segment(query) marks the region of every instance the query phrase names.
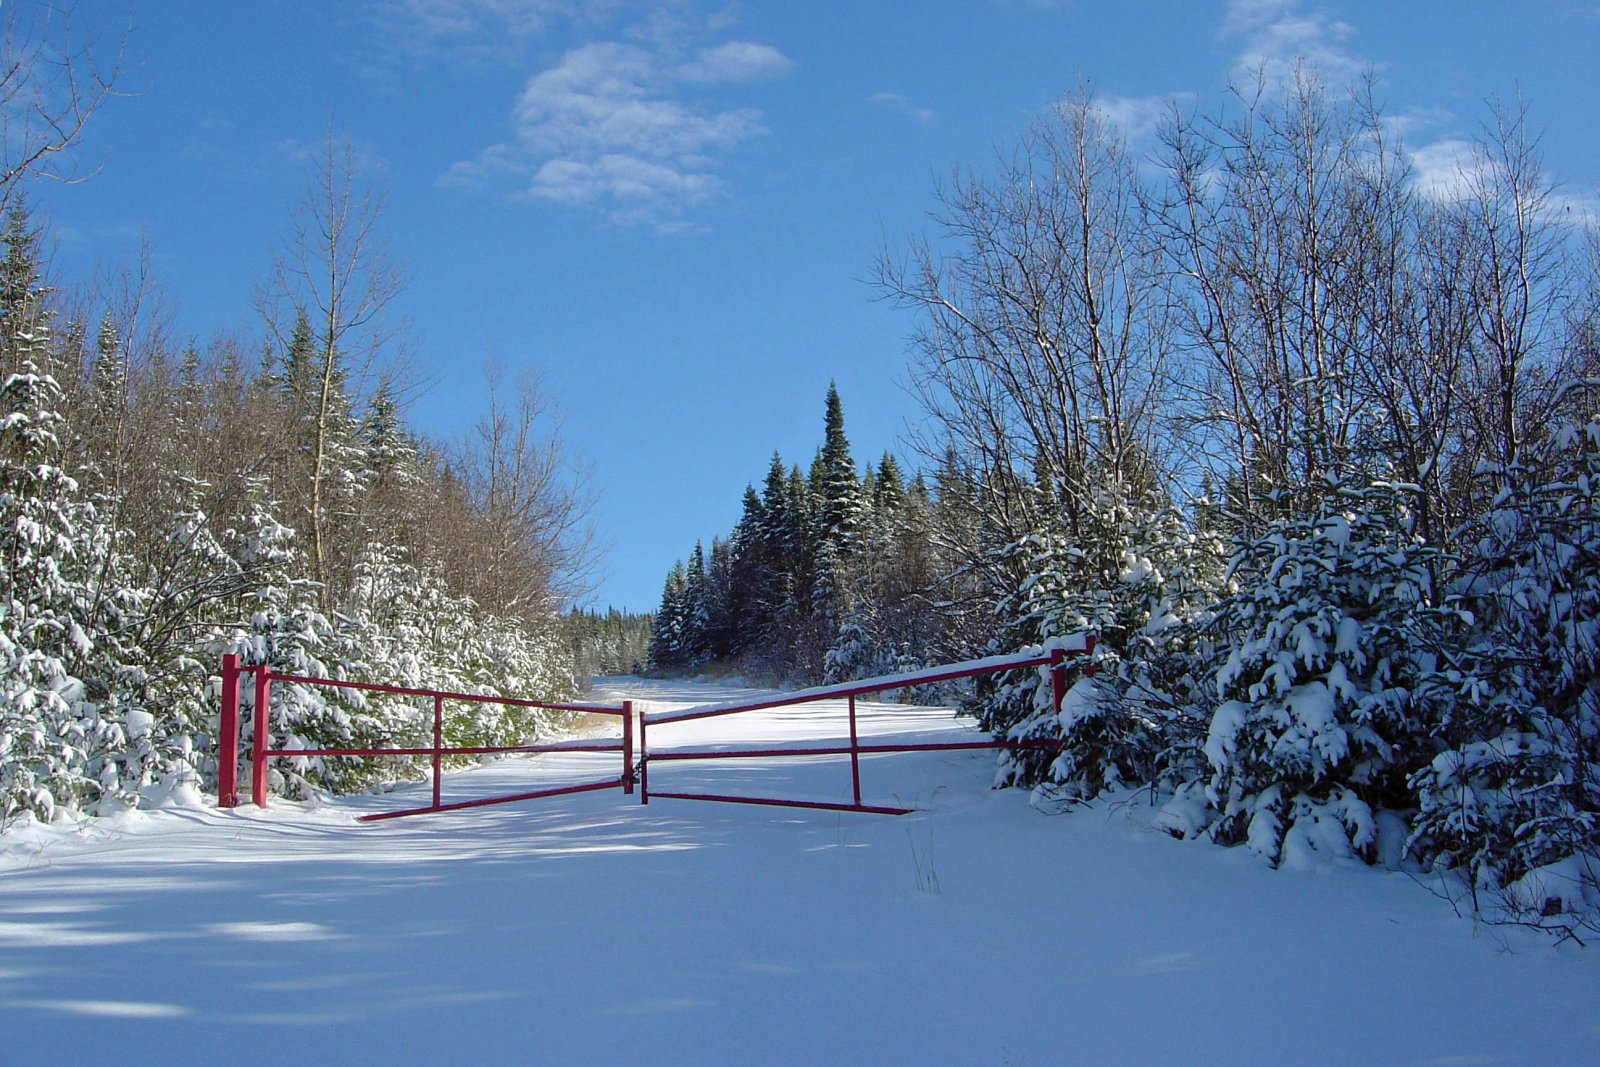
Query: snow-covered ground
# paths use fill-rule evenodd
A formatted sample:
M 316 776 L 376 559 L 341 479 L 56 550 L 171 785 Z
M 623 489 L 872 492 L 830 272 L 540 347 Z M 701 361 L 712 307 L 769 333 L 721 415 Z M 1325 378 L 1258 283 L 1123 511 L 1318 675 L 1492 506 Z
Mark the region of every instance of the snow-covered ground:
M 1523 930 L 1478 929 L 1409 877 L 1357 868 L 1271 872 L 1244 851 L 1181 843 L 1148 829 L 1148 809 L 1124 803 L 1049 818 L 1029 808 L 1025 793 L 990 791 L 991 753 L 876 756 L 863 761 L 864 800 L 919 808 L 913 816 L 891 817 L 629 798 L 612 791 L 373 824 L 356 823 L 356 814 L 424 802 L 426 786 L 314 806 L 278 803 L 266 812 L 180 807 L 72 829 L 32 827 L 0 839 L 0 1065 L 225 1063 L 720 1064 L 1592 1064 L 1600 1061 L 1600 950 L 1560 949 Z M 848 800 L 847 760 L 797 760 L 773 764 L 654 764 L 652 788 L 738 790 Z M 651 731 L 651 748 L 846 736 L 838 704 L 695 721 Z M 565 754 L 510 760 L 449 776 L 446 801 L 616 773 L 612 757 Z M 863 703 L 863 734 L 947 734 L 964 728 L 944 712 Z M 713 686 L 608 679 L 653 711 L 737 695 Z

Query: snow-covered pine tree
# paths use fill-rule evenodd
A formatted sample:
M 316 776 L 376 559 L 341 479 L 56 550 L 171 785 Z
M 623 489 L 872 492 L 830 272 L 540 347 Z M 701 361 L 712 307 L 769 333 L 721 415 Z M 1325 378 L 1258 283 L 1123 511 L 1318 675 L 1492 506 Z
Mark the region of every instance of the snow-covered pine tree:
M 734 613 L 735 597 L 733 567 L 734 548 L 730 541 L 714 536 L 705 569 L 703 610 L 705 619 L 704 630 L 704 655 L 708 662 L 727 661 L 731 656 L 734 643 Z
M 217 606 L 237 597 L 246 580 L 241 566 L 220 543 L 207 515 L 198 506 L 205 487 L 177 477 L 162 492 L 168 507 L 165 535 L 136 555 L 118 555 L 118 570 L 136 598 L 134 611 L 116 606 L 117 614 L 127 621 L 106 643 L 121 648 L 121 687 L 148 716 L 140 738 L 130 731 L 125 767 L 143 789 L 173 794 L 215 779 L 219 707 L 214 695 L 222 628 Z
M 863 520 L 862 488 L 844 428 L 842 404 L 836 386 L 831 383 L 825 400 L 825 438 L 813 467 L 808 489 L 814 505 L 810 535 L 814 580 L 810 609 L 800 634 L 803 653 L 802 668 L 807 676 L 822 677 L 827 671 L 827 650 L 834 644 L 842 626 L 854 613 L 857 590 L 857 558 L 860 552 Z
M 1444 560 L 1410 533 L 1409 508 L 1416 488 L 1380 482 L 1330 480 L 1312 492 L 1312 506 L 1284 508 L 1291 513 L 1268 524 L 1265 534 L 1237 547 L 1229 569 L 1236 592 L 1222 601 L 1210 626 L 1223 661 L 1214 674 L 1218 700 L 1204 749 L 1212 771 L 1206 794 L 1212 813 L 1204 832 L 1221 843 L 1244 843 L 1273 865 L 1355 855 L 1370 862 L 1377 857 L 1377 810 L 1410 806 L 1405 774 L 1428 757 L 1458 681 L 1443 657 L 1461 641 L 1466 616 L 1444 604 L 1434 582 Z
M 863 486 L 864 506 L 855 551 L 846 570 L 852 599 L 825 660 L 827 680 L 839 681 L 911 671 L 934 662 L 940 619 L 930 608 L 928 588 L 933 581 L 930 536 L 930 504 L 925 486 L 918 482 L 915 491 L 907 487 L 895 457 L 886 452 Z M 923 688 L 905 696 L 928 701 L 959 699 L 959 691 L 948 687 Z
M 729 597 L 730 654 L 737 657 L 758 648 L 772 622 L 765 606 L 771 598 L 767 591 L 773 582 L 772 569 L 763 534 L 765 507 L 753 486 L 747 485 L 743 500 L 741 517 L 730 538 L 731 567 Z
M 400 409 L 389 383 L 381 383 L 370 400 L 357 432 L 359 465 L 355 473 L 360 492 L 359 522 L 368 535 L 397 536 L 407 516 L 415 513 L 415 499 L 424 481 L 418 447 L 408 437 L 403 427 Z
M 764 581 L 758 592 L 758 609 L 770 637 L 774 632 L 784 611 L 794 599 L 799 579 L 799 550 L 801 503 L 790 499 L 787 467 L 776 450 L 772 456 L 761 493 L 761 524 L 759 530 Z
M 102 318 L 97 337 L 87 399 L 93 417 L 86 429 L 91 436 L 87 451 L 96 476 L 93 485 L 108 501 L 119 501 L 122 494 L 124 469 L 130 440 L 130 387 L 127 353 L 123 350 L 116 325 L 108 314 Z
M 41 230 L 32 223 L 24 198 L 18 195 L 9 204 L 0 234 L 5 254 L 0 260 L 0 377 L 19 370 L 24 362 L 31 364 L 35 374 L 50 367 L 49 331 L 43 306 L 46 289 L 40 282 Z
M 85 810 L 118 791 L 118 777 L 102 784 L 96 764 L 106 751 L 121 747 L 121 729 L 91 697 L 78 670 L 96 649 L 84 625 L 92 606 L 85 575 L 93 571 L 93 561 L 84 559 L 83 525 L 93 514 L 77 497 L 77 485 L 54 461 L 60 450 L 61 417 L 55 409 L 60 387 L 27 358 L 45 344 L 44 324 L 35 323 L 31 331 L 13 339 L 23 362 L 0 385 L 0 608 L 0 827 L 25 812 L 46 821 L 66 811 Z
M 845 432 L 842 405 L 836 386 L 831 383 L 825 401 L 825 434 L 820 456 L 820 484 L 812 487 L 816 501 L 816 535 L 820 541 L 831 544 L 842 561 L 852 555 L 862 515 L 862 491 L 855 464 Z
M 256 503 L 244 528 L 233 535 L 239 546 L 239 560 L 251 580 L 251 588 L 240 598 L 249 618 L 242 627 L 218 643 L 218 653 L 239 652 L 245 665 L 266 664 L 276 673 L 343 680 L 355 678 L 363 670 L 349 634 L 339 632 L 315 606 L 315 584 L 290 577 L 294 563 L 293 531 L 277 522 L 268 509 Z M 280 681 L 272 686 L 269 718 L 272 748 L 375 747 L 383 738 L 383 725 L 367 711 L 367 699 L 359 691 Z M 374 770 L 369 762 L 357 757 L 285 757 L 273 761 L 272 791 L 292 797 L 304 797 L 319 788 L 345 792 L 371 782 Z M 241 744 L 253 731 L 253 690 L 245 692 Z
M 1058 717 L 1051 710 L 1048 685 L 1042 671 L 1007 674 L 985 710 L 985 727 L 1017 740 L 1060 739 L 1058 756 L 1037 749 L 1002 756 L 999 781 L 1005 784 L 1040 784 L 1054 798 L 1087 799 L 1116 786 L 1144 785 L 1165 776 L 1171 761 L 1199 744 L 1192 695 L 1185 686 L 1187 653 L 1195 638 L 1191 626 L 1215 590 L 1206 570 L 1215 565 L 1183 515 L 1152 486 L 1129 485 L 1105 471 L 1082 489 L 1070 520 L 1059 506 L 1047 505 L 1042 529 L 1010 547 L 1011 568 L 1024 575 L 1008 606 L 1011 622 L 1002 641 L 1009 647 L 1031 646 L 1083 631 L 1096 633 L 1095 678 L 1078 677 Z
M 825 627 L 818 625 L 816 608 L 820 569 L 818 556 L 819 542 L 816 536 L 818 502 L 812 483 L 796 464 L 788 472 L 786 494 L 789 510 L 791 547 L 789 596 L 778 614 L 778 666 L 783 676 L 795 680 L 812 680 L 820 668 L 820 662 L 826 648 Z
M 1479 477 L 1498 489 L 1492 508 L 1477 524 L 1478 542 L 1464 594 L 1479 623 L 1478 639 L 1465 656 L 1472 668 L 1439 732 L 1447 747 L 1411 777 L 1420 808 L 1411 839 L 1412 850 L 1431 867 L 1460 869 L 1476 889 L 1500 894 L 1515 911 L 1550 914 L 1600 906 L 1600 416 L 1561 424 L 1517 466 L 1486 465 Z M 1573 386 L 1568 395 L 1585 396 L 1592 408 L 1597 384 Z
M 683 638 L 686 610 L 687 574 L 681 560 L 676 563 L 666 580 L 649 647 L 649 669 L 658 674 L 673 671 L 685 666 L 683 655 Z

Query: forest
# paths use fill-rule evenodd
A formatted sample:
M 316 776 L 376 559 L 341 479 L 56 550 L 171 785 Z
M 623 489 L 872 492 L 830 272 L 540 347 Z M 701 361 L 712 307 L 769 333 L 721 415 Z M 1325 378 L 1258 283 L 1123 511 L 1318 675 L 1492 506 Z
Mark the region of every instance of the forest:
M 1421 182 L 1372 81 L 1332 87 L 1304 68 L 1289 83 L 1242 85 L 1212 110 L 1174 102 L 1149 147 L 1135 150 L 1082 86 L 987 166 L 958 171 L 937 191 L 929 234 L 879 256 L 877 289 L 915 317 L 910 380 L 927 415 L 909 461 L 889 455 L 859 471 L 849 450 L 838 392 L 826 397 L 823 443 L 806 471 L 775 456 L 760 490 L 747 486 L 740 522 L 668 575 L 650 653 L 657 671 L 729 669 L 800 682 L 857 678 L 1033 646 L 1085 629 L 1099 634 L 1094 678 L 1079 676 L 1058 716 L 1037 673 L 1007 676 L 964 695 L 965 708 L 999 736 L 1058 741 L 1059 754 L 1002 756 L 996 783 L 1026 786 L 1051 810 L 1119 791 L 1147 790 L 1172 835 L 1247 847 L 1268 863 L 1341 858 L 1458 875 L 1464 900 L 1527 918 L 1590 913 L 1600 899 L 1600 247 L 1595 223 L 1547 178 L 1525 104 L 1493 104 L 1447 181 Z
M 487 411 L 461 440 L 432 440 L 406 426 L 403 403 L 413 385 L 392 310 L 407 273 L 383 255 L 382 201 L 347 142 L 330 135 L 251 302 L 255 329 L 203 340 L 171 337 L 148 256 L 93 279 L 55 279 L 28 191 L 53 177 L 116 81 L 86 53 L 43 55 L 7 22 L 0 84 L 0 823 L 115 811 L 215 787 L 217 664 L 225 652 L 287 672 L 548 699 L 570 696 L 584 671 L 736 671 L 773 683 L 858 678 L 1097 633 L 1096 674 L 1077 676 L 1059 715 L 1037 673 L 1006 675 L 955 696 L 988 732 L 1060 745 L 1001 759 L 995 783 L 1027 787 L 1047 810 L 1136 790 L 1174 836 L 1244 847 L 1272 866 L 1326 857 L 1457 876 L 1466 903 L 1557 925 L 1600 905 L 1600 225 L 1546 175 L 1527 105 L 1492 102 L 1446 178 L 1423 179 L 1373 81 L 1331 86 L 1310 70 L 1240 85 L 1214 106 L 1176 98 L 1149 143 L 1134 144 L 1082 85 L 994 159 L 957 170 L 935 191 L 928 234 L 884 249 L 873 266 L 877 294 L 914 322 L 907 375 L 925 413 L 906 450 L 857 466 L 837 389 L 824 397 L 823 443 L 806 468 L 777 455 L 744 492 L 741 519 L 671 571 L 655 617 L 578 609 L 598 563 L 583 484 L 536 382 L 489 371 Z M 281 685 L 271 692 L 274 737 L 328 748 L 422 741 L 427 714 L 405 700 Z M 277 760 L 273 789 L 291 795 L 364 788 L 409 768 L 341 757 Z M 522 709 L 450 717 L 448 744 L 512 744 L 552 725 Z
M 407 273 L 383 253 L 381 193 L 368 181 L 349 142 L 330 134 L 266 274 L 248 295 L 258 329 L 203 342 L 171 336 L 165 294 L 154 278 L 149 247 L 136 262 L 68 283 L 49 275 L 49 233 L 33 219 L 27 192 L 39 181 L 81 179 L 63 162 L 96 110 L 114 91 L 117 69 L 74 33 L 71 11 L 5 19 L 0 84 L 0 217 L 0 822 L 104 814 L 215 788 L 220 656 L 300 675 L 552 700 L 571 696 L 598 629 L 562 615 L 588 589 L 597 555 L 586 521 L 590 498 L 551 419 L 551 401 L 531 378 L 510 382 L 490 368 L 488 409 L 461 440 L 433 441 L 406 427 L 402 401 L 415 386 L 391 311 Z M 400 698 L 286 684 L 272 690 L 272 736 L 300 748 L 426 744 L 430 712 Z M 273 788 L 289 795 L 359 788 L 413 772 L 403 761 L 300 757 L 274 761 Z M 550 728 L 538 711 L 484 705 L 447 717 L 448 744 L 512 744 Z M 604 666 L 620 670 L 632 646 L 610 640 Z

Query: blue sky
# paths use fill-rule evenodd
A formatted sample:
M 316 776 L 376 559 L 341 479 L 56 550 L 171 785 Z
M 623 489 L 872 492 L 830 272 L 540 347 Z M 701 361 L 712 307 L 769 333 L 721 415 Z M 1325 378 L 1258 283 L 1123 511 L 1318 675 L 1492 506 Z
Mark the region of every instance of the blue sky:
M 249 303 L 330 126 L 349 138 L 388 197 L 382 232 L 414 277 L 400 304 L 419 363 L 435 381 L 410 409 L 412 424 L 441 437 L 463 432 L 483 409 L 485 361 L 536 369 L 564 412 L 567 441 L 593 468 L 597 527 L 612 547 L 597 602 L 650 610 L 673 561 L 734 523 L 744 483 L 761 479 L 773 448 L 804 465 L 820 442 L 825 390 L 837 381 L 858 461 L 892 448 L 919 411 L 901 386 L 910 320 L 868 284 L 874 254 L 925 230 L 935 183 L 957 166 L 983 166 L 1082 76 L 1137 139 L 1162 99 L 1184 93 L 1214 107 L 1233 74 L 1309 55 L 1336 79 L 1373 66 L 1424 175 L 1484 119 L 1487 97 L 1524 95 L 1561 194 L 1586 207 L 1599 189 L 1600 5 L 1593 1 L 1321 3 L 1280 0 L 1113 2 L 1026 0 L 735 3 L 532 0 L 327 0 L 226 3 L 204 0 L 81 0 L 79 17 L 107 32 L 132 20 L 123 97 L 97 115 L 77 160 L 92 178 L 34 194 L 57 239 L 57 267 L 69 277 L 129 260 L 147 237 L 180 336 L 260 335 Z

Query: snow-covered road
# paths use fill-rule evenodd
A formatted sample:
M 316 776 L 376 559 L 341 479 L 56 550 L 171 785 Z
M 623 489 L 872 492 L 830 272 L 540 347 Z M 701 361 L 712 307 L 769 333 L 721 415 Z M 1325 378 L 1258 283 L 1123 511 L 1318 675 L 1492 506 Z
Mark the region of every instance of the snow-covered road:
M 1273 873 L 1243 851 L 1179 843 L 1146 828 L 1147 810 L 1127 803 L 1046 818 L 1018 791 L 990 792 L 990 753 L 925 753 L 864 760 L 864 799 L 919 808 L 903 818 L 633 799 L 611 791 L 370 825 L 355 816 L 408 803 L 397 795 L 224 813 L 190 806 L 72 829 L 31 828 L 0 839 L 0 1065 L 176 1063 L 785 1064 L 1573 1064 L 1600 1062 L 1600 950 L 1558 949 L 1523 931 L 1478 930 L 1408 877 L 1355 868 Z M 754 765 L 655 764 L 653 788 L 749 788 L 827 800 L 849 798 L 846 759 Z M 844 737 L 841 708 L 821 705 L 653 729 L 651 746 Z M 449 777 L 447 801 L 614 773 L 612 757 L 557 754 L 502 762 Z M 947 712 L 863 704 L 865 734 L 962 730 Z M 717 687 L 612 679 L 654 710 L 734 696 Z

